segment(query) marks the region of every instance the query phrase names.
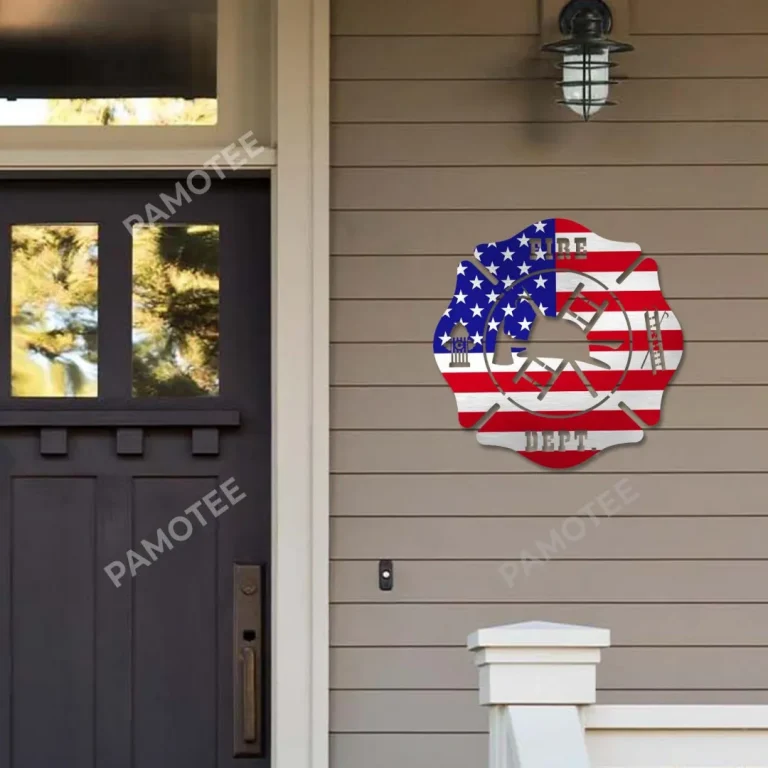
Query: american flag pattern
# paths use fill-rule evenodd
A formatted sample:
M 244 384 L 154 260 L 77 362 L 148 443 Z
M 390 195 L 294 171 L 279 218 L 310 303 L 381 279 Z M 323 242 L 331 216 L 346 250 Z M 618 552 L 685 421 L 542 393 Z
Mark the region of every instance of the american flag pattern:
M 477 245 L 473 259 L 459 263 L 453 298 L 437 324 L 432 347 L 439 369 L 455 395 L 460 425 L 475 429 L 480 444 L 510 448 L 543 467 L 562 469 L 577 466 L 608 447 L 642 441 L 645 428 L 659 423 L 663 393 L 682 361 L 683 337 L 680 325 L 661 292 L 657 262 L 642 256 L 639 244 L 606 240 L 574 221 L 555 218 L 537 222 L 508 240 Z

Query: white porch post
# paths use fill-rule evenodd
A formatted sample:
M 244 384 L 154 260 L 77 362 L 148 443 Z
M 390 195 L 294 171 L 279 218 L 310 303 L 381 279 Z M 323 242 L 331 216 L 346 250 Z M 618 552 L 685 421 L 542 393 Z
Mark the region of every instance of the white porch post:
M 474 653 L 479 672 L 479 703 L 490 708 L 490 768 L 589 768 L 584 732 L 578 707 L 596 702 L 596 667 L 600 660 L 600 648 L 610 646 L 610 630 L 542 622 L 528 622 L 479 630 L 468 637 L 468 649 Z

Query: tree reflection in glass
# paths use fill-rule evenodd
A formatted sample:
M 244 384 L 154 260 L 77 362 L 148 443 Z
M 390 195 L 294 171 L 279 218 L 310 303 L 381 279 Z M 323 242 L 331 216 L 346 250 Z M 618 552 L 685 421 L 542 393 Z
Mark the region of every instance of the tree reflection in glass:
M 179 397 L 217 395 L 219 390 L 219 230 L 217 225 L 141 225 L 133 228 L 133 395 L 139 397 Z
M 98 349 L 98 226 L 90 224 L 37 224 L 11 226 L 12 264 L 11 333 L 11 394 L 17 397 L 93 397 L 97 395 Z

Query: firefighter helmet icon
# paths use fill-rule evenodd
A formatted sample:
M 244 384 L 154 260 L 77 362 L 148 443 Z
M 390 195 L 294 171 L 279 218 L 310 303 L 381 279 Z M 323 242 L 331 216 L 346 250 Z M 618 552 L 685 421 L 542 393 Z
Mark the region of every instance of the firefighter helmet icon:
M 461 426 L 475 429 L 480 444 L 510 448 L 543 467 L 562 469 L 577 466 L 608 447 L 643 441 L 644 430 L 660 421 L 663 393 L 682 361 L 684 335 L 661 291 L 657 264 L 651 259 L 643 258 L 638 244 L 606 240 L 574 221 L 549 218 L 532 225 L 508 240 L 477 245 L 472 259 L 458 265 L 454 296 L 437 324 L 432 348 L 440 371 L 454 393 Z

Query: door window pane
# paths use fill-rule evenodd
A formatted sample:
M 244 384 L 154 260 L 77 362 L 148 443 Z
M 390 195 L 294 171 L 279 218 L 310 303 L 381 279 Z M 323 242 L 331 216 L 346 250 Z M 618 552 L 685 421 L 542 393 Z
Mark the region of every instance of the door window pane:
M 181 224 L 177 225 L 141 225 L 133 227 L 133 394 L 137 397 L 181 397 L 218 395 L 219 389 L 219 227 L 211 224 L 200 225 Z
M 17 397 L 95 397 L 97 393 L 98 351 L 98 226 L 91 224 L 36 224 L 11 226 L 12 262 L 11 319 L 12 337 L 11 394 Z

